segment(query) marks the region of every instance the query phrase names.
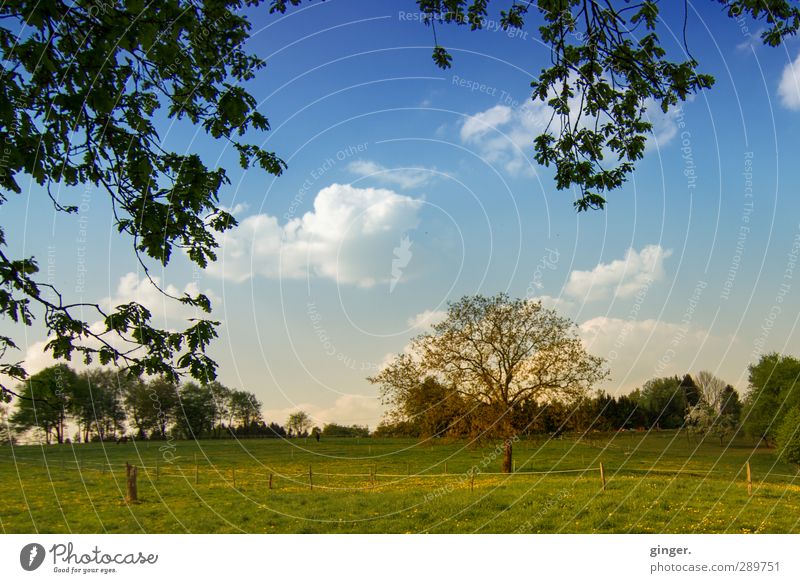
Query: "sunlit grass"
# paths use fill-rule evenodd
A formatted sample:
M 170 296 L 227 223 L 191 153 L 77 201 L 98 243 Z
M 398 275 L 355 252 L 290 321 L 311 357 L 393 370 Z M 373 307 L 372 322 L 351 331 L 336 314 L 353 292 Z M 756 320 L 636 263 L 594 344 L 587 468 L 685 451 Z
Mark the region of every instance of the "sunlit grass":
M 800 532 L 800 482 L 793 467 L 777 463 L 773 450 L 758 448 L 743 440 L 724 447 L 715 442 L 698 443 L 673 432 L 598 435 L 580 441 L 574 438 L 521 440 L 514 448 L 517 471 L 513 476 L 499 475 L 500 457 L 495 443 L 477 446 L 462 442 L 369 439 L 308 441 L 257 440 L 38 446 L 0 448 L 0 480 L 4 497 L 0 512 L 2 532 L 266 532 L 436 532 L 699 532 Z M 139 466 L 139 504 L 125 504 L 124 463 Z M 747 494 L 744 466 L 749 459 L 753 476 L 753 496 Z M 603 462 L 607 485 L 601 490 L 599 463 Z M 479 471 L 472 481 L 469 470 Z

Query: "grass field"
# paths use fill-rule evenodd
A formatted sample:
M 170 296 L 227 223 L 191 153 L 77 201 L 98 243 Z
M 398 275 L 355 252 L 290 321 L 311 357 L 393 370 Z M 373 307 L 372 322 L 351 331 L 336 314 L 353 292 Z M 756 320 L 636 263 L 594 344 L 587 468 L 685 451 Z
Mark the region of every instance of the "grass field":
M 800 477 L 794 468 L 776 462 L 773 449 L 754 449 L 751 442 L 743 440 L 724 448 L 715 442 L 698 443 L 674 432 L 644 432 L 576 438 L 521 440 L 514 445 L 515 475 L 499 475 L 500 453 L 494 443 L 472 448 L 464 442 L 381 439 L 268 440 L 222 440 L 111 444 L 0 447 L 0 484 L 3 494 L 0 518 L 1 532 L 82 533 L 190 532 L 195 533 L 249 532 L 266 533 L 410 533 L 521 532 L 535 533 L 652 532 L 703 533 L 800 532 Z M 125 503 L 125 461 L 139 466 L 139 504 Z M 748 496 L 745 469 L 748 459 L 752 470 L 752 496 Z M 603 462 L 606 484 L 602 491 L 599 463 Z M 471 468 L 479 470 L 473 481 L 468 474 Z

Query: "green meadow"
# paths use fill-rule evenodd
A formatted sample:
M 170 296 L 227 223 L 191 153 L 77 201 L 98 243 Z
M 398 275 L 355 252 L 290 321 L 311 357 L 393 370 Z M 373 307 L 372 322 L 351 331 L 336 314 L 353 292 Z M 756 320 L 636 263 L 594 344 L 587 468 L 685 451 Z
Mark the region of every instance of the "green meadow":
M 714 441 L 699 442 L 682 433 L 662 431 L 519 440 L 514 446 L 515 474 L 499 474 L 501 459 L 498 443 L 472 444 L 464 441 L 384 439 L 280 439 L 222 440 L 0 447 L 0 482 L 4 496 L 0 511 L 0 531 L 8 533 L 468 533 L 800 533 L 800 477 L 794 467 L 777 462 L 774 451 L 743 439 L 723 446 Z M 138 503 L 125 502 L 125 463 L 138 466 Z M 748 491 L 746 463 L 751 469 L 751 495 Z

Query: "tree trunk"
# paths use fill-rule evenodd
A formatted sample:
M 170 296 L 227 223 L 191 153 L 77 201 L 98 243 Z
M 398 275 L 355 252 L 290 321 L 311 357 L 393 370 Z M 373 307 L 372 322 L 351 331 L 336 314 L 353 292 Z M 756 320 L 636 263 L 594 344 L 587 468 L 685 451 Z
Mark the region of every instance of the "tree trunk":
M 57 438 L 59 445 L 64 443 L 64 436 L 66 416 L 64 409 L 62 408 L 59 414 L 59 418 L 57 426 Z
M 511 473 L 512 469 L 512 442 L 511 438 L 507 438 L 504 443 L 504 455 L 502 465 L 502 473 Z

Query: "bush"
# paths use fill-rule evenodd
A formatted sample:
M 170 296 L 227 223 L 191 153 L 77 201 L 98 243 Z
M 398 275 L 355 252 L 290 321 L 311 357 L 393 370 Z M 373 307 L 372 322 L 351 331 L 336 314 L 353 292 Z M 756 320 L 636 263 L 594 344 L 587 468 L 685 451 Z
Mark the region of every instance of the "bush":
M 781 461 L 794 464 L 800 466 L 800 404 L 791 409 L 785 416 L 778 429 L 777 436 L 777 442 L 779 450 L 778 454 Z

